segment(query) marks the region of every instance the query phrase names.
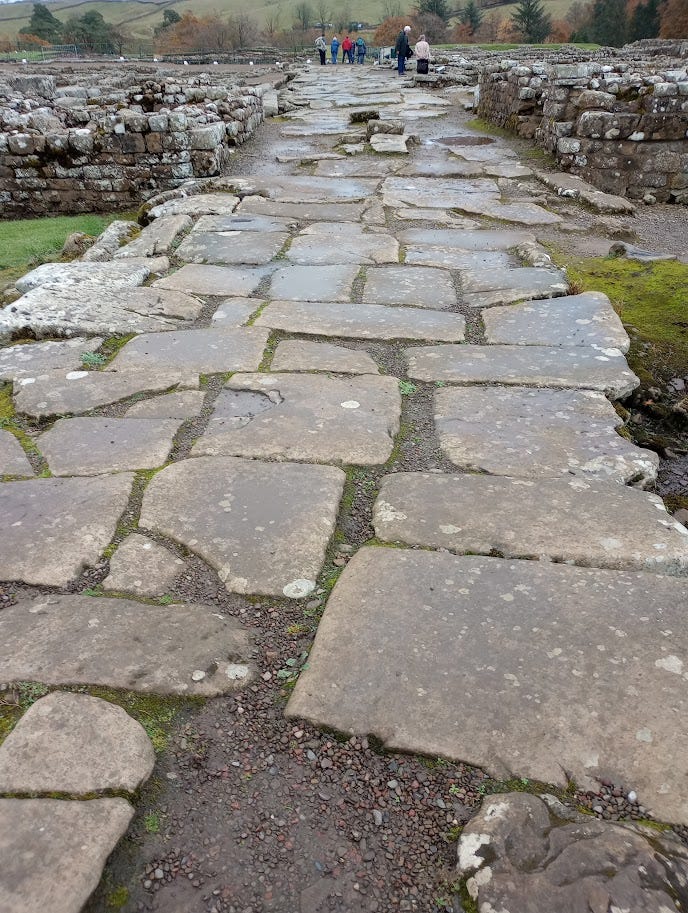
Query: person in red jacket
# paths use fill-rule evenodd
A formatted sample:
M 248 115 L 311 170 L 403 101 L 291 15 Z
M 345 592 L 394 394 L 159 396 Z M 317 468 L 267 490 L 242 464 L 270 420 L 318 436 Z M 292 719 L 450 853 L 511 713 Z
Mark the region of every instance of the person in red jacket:
M 353 45 L 349 35 L 346 36 L 342 43 L 342 48 L 343 54 L 342 63 L 347 63 L 345 62 L 353 63 L 352 49 Z

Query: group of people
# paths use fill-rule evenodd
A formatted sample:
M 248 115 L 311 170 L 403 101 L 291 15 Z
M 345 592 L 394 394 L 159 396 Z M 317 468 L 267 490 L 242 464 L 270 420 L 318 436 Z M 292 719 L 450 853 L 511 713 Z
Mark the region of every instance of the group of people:
M 407 59 L 415 55 L 417 62 L 417 72 L 421 74 L 427 74 L 429 68 L 430 48 L 425 35 L 421 35 L 414 48 L 410 48 L 409 35 L 412 27 L 407 25 L 400 32 L 397 38 L 395 46 L 398 75 L 404 75 Z M 364 39 L 360 36 L 353 40 L 347 34 L 341 44 L 337 36 L 333 36 L 330 46 L 331 64 L 337 64 L 340 46 L 342 51 L 342 63 L 354 64 L 356 58 L 358 64 L 364 64 L 367 49 Z M 319 35 L 315 42 L 315 47 L 319 53 L 321 65 L 325 66 L 327 62 L 327 44 L 323 35 Z
M 364 39 L 360 36 L 353 41 L 348 34 L 340 44 L 338 37 L 334 36 L 330 45 L 331 61 L 332 65 L 337 64 L 339 48 L 341 47 L 342 51 L 342 63 L 354 64 L 356 58 L 358 64 L 364 65 L 367 48 Z M 327 45 L 323 36 L 319 35 L 315 42 L 315 46 L 319 53 L 321 66 L 326 64 Z

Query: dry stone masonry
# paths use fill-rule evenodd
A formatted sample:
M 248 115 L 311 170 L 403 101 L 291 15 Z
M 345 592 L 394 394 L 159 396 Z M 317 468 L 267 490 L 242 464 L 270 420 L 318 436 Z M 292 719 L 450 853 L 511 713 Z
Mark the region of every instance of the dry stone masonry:
M 4 216 L 105 211 L 135 207 L 160 190 L 176 187 L 186 179 L 222 174 L 233 148 L 245 142 L 263 120 L 262 96 L 267 87 L 238 86 L 235 79 L 204 73 L 191 77 L 143 68 L 137 72 L 130 69 L 115 72 L 104 70 L 75 75 L 75 83 L 67 81 L 69 73 L 0 75 L 0 200 Z

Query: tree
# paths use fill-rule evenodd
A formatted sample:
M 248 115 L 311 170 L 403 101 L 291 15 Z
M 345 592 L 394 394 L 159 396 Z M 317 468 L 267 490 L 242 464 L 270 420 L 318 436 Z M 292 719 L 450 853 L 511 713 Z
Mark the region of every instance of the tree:
M 28 35 L 32 35 L 51 43 L 59 43 L 62 37 L 63 25 L 43 4 L 34 3 L 32 14 L 28 25 L 19 30 L 19 34 Z
M 468 0 L 465 6 L 459 9 L 458 18 L 460 23 L 469 27 L 470 31 L 470 35 L 474 34 L 479 28 L 482 22 L 483 16 L 475 0 Z
M 660 25 L 660 15 L 659 0 L 647 0 L 647 2 L 638 4 L 633 11 L 629 23 L 629 36 L 630 40 L 635 41 L 647 38 L 655 38 L 659 35 Z
M 409 22 L 408 18 L 404 16 L 397 16 L 386 19 L 379 25 L 374 34 L 373 39 L 374 46 L 383 46 L 394 45 L 400 32 Z
M 627 30 L 626 0 L 595 0 L 589 32 L 592 41 L 604 46 L 620 47 L 626 42 Z
M 418 15 L 429 14 L 439 17 L 445 24 L 449 21 L 450 13 L 447 4 L 447 0 L 419 0 L 417 8 Z
M 93 10 L 85 13 L 80 17 L 70 17 L 64 25 L 64 38 L 71 43 L 77 44 L 92 52 L 110 54 L 115 53 L 117 45 L 116 29 L 112 25 L 108 24 L 99 12 Z
M 559 44 L 566 44 L 571 40 L 572 28 L 571 24 L 565 19 L 556 19 L 552 21 L 550 32 L 548 37 L 548 41 Z
M 551 26 L 551 18 L 545 11 L 541 0 L 520 0 L 512 17 L 512 22 L 514 27 L 520 34 L 524 42 L 529 44 L 542 43 L 549 33 Z
M 166 9 L 163 13 L 162 23 L 155 27 L 154 31 L 154 35 L 157 36 L 163 31 L 181 20 L 181 16 L 174 10 L 170 9 Z
M 392 18 L 401 17 L 402 15 L 402 7 L 401 0 L 383 0 L 382 5 L 382 19 L 384 20 Z
M 324 36 L 331 14 L 331 12 L 329 7 L 325 0 L 318 0 L 316 7 L 316 12 L 317 20 L 316 25 L 321 31 Z
M 302 31 L 307 31 L 313 18 L 313 11 L 309 3 L 302 0 L 295 8 L 294 12 L 296 20 Z
M 685 38 L 688 34 L 688 3 L 684 0 L 668 0 L 662 7 L 660 13 L 660 36 L 663 38 Z
M 243 48 L 248 47 L 255 43 L 258 33 L 258 25 L 247 13 L 239 13 L 230 17 L 228 21 L 230 32 L 232 45 L 236 48 Z
M 447 38 L 447 26 L 444 20 L 438 16 L 431 13 L 420 13 L 412 18 L 413 33 L 417 36 L 424 33 L 429 43 L 434 44 L 444 43 Z

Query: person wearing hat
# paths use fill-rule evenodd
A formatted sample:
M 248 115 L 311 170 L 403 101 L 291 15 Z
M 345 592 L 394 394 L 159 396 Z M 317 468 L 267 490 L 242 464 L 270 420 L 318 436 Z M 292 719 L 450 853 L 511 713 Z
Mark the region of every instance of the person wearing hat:
M 411 51 L 409 43 L 409 34 L 411 30 L 411 26 L 407 25 L 400 31 L 396 41 L 395 48 L 397 55 L 397 61 L 398 75 L 404 75 L 407 57 L 411 56 Z

